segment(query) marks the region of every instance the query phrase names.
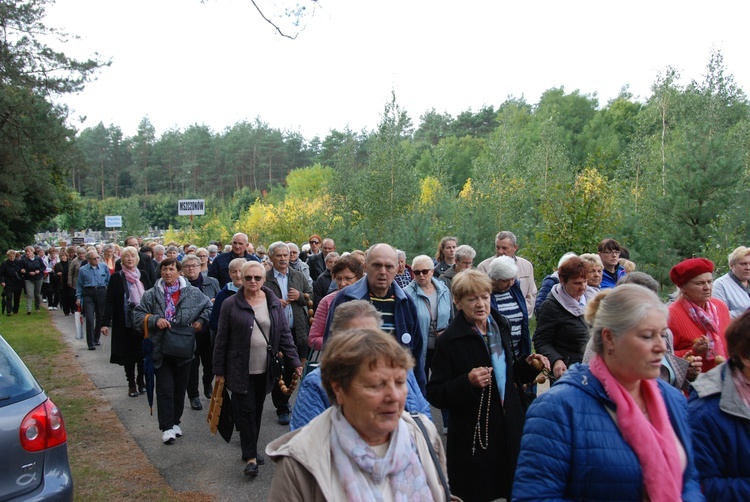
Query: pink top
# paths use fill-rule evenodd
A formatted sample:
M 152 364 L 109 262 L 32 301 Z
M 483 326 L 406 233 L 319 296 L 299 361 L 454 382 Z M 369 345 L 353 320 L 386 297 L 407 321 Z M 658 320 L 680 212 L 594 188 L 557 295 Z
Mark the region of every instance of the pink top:
M 336 291 L 324 297 L 319 303 L 314 316 L 313 322 L 309 331 L 308 340 L 308 345 L 314 350 L 318 351 L 322 350 L 327 319 L 330 305 L 338 292 Z

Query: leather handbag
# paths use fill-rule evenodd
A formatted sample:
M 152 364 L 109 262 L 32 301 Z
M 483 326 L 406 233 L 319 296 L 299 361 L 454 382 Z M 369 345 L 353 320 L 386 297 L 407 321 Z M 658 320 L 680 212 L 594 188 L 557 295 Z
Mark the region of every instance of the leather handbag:
M 267 344 L 268 360 L 268 371 L 273 382 L 277 381 L 282 378 L 284 369 L 284 364 L 279 352 L 274 352 L 269 340 L 265 333 L 259 324 L 257 325 L 260 331 Z
M 192 359 L 195 349 L 195 330 L 192 326 L 188 326 L 172 324 L 170 328 L 166 329 L 162 338 L 161 345 L 161 354 L 183 359 Z

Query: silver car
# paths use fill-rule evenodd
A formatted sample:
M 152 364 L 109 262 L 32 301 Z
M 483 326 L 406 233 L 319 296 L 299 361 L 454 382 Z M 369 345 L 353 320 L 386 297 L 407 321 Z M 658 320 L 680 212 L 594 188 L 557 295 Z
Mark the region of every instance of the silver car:
M 0 453 L 0 501 L 33 500 L 73 500 L 73 483 L 67 452 L 67 436 L 61 412 L 47 396 L 20 358 L 0 335 Z

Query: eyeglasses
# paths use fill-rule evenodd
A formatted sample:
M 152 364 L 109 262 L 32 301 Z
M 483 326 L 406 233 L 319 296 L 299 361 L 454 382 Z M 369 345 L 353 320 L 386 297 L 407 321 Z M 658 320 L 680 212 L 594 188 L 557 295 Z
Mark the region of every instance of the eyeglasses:
M 618 250 L 611 250 L 613 251 L 608 251 L 600 252 L 601 254 L 610 255 L 620 255 L 620 251 Z
M 259 282 L 264 278 L 261 276 L 253 276 L 247 275 L 249 276 L 245 276 L 244 279 L 247 282 Z
M 308 242 L 311 244 L 320 244 L 320 241 L 316 240 L 312 240 Z
M 413 274 L 414 272 L 415 276 L 423 275 L 427 275 L 433 269 L 429 269 L 419 270 L 413 269 Z
M 198 256 L 200 258 L 208 258 L 208 255 L 200 254 L 202 255 L 195 255 Z

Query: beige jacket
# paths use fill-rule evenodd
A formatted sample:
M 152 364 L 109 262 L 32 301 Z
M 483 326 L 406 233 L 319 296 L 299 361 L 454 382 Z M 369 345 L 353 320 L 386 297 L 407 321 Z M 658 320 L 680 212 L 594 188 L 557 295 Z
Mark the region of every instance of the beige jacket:
M 314 502 L 323 501 L 346 501 L 346 495 L 335 471 L 332 466 L 330 446 L 331 420 L 330 416 L 334 408 L 330 407 L 306 426 L 284 435 L 270 443 L 266 448 L 266 453 L 276 464 L 268 500 L 281 502 L 296 501 Z M 403 412 L 401 419 L 405 421 L 417 447 L 417 452 L 426 474 L 427 482 L 431 489 L 435 501 L 444 501 L 445 497 L 437 470 L 431 458 L 425 438 L 409 413 Z M 432 422 L 425 415 L 419 415 L 430 437 L 444 473 L 447 473 L 445 453 L 442 442 Z
M 518 278 L 520 282 L 520 286 L 527 304 L 527 311 L 530 318 L 533 315 L 537 292 L 537 288 L 535 282 L 533 265 L 526 259 L 516 256 L 516 264 L 518 268 Z M 477 269 L 485 273 L 488 273 L 490 262 L 498 256 L 493 256 L 479 263 Z

